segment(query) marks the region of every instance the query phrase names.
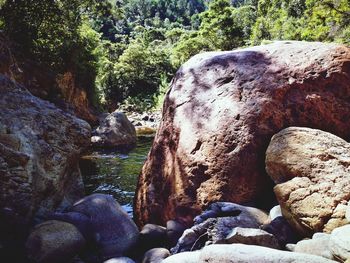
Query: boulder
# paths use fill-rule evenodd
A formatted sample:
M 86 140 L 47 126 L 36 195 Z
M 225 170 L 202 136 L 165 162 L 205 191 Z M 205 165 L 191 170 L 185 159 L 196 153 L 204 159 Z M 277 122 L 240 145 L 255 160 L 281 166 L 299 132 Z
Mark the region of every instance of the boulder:
M 199 263 L 199 261 L 200 251 L 195 251 L 191 252 L 184 252 L 170 256 L 163 260 L 162 263 Z
M 107 116 L 100 124 L 100 126 L 96 128 L 94 132 L 94 136 L 91 137 L 91 141 L 93 146 L 98 147 L 105 147 L 132 146 L 136 144 L 136 133 L 134 125 L 129 121 L 127 117 L 124 113 L 115 111 Z
M 350 48 L 336 44 L 299 42 L 289 41 L 231 51 L 202 53 L 193 57 L 180 68 L 173 80 L 164 102 L 162 120 L 151 150 L 138 181 L 135 203 L 135 218 L 140 226 L 149 223 L 164 225 L 168 220 L 185 218 L 189 222 L 211 203 L 218 201 L 226 201 L 238 203 L 255 202 L 261 205 L 270 202 L 272 184 L 264 169 L 265 151 L 272 136 L 282 129 L 291 126 L 307 126 L 331 132 L 346 139 L 350 135 L 349 108 L 350 86 Z
M 301 236 L 310 236 L 316 232 L 330 232 L 335 228 L 346 224 L 345 213 L 349 199 L 350 185 L 350 144 L 335 135 L 317 129 L 290 127 L 285 129 L 273 136 L 266 153 L 266 170 L 276 184 L 274 190 L 281 207 L 283 215 L 293 228 L 296 229 Z
M 146 252 L 143 258 L 142 263 L 160 263 L 166 258 L 170 256 L 170 251 L 164 248 L 154 248 Z
M 299 237 L 299 236 L 289 224 L 285 218 L 281 216 L 277 217 L 267 224 L 265 224 L 260 228 L 267 232 L 273 235 L 277 238 L 279 243 L 282 248 L 285 247 L 286 244 L 291 243 L 295 243 L 302 238 Z
M 38 219 L 48 212 L 57 209 L 64 209 L 83 196 L 84 188 L 78 164 L 80 154 L 89 145 L 90 127 L 87 123 L 57 108 L 52 104 L 31 95 L 26 89 L 0 74 L 0 196 L 0 225 L 10 231 L 15 231 L 17 227 L 12 224 L 18 224 L 18 226 Z
M 293 262 L 304 263 L 334 263 L 336 262 L 319 256 L 309 255 L 301 253 L 297 253 L 284 251 L 263 247 L 250 245 L 236 244 L 230 245 L 214 245 L 206 247 L 201 251 L 199 258 L 198 263 L 212 263 L 216 262 L 225 263 L 236 263 L 245 262 L 252 263 L 256 262 L 263 263 L 289 263 Z
M 329 247 L 332 254 L 337 261 L 344 262 L 348 259 L 350 259 L 350 225 L 346 225 L 335 229 L 331 232 L 331 234 L 329 242 Z
M 232 232 L 225 238 L 225 243 L 230 244 L 237 243 L 251 245 L 255 245 L 272 248 L 279 249 L 280 249 L 280 246 L 278 241 L 275 236 L 265 231 L 260 229 L 246 228 L 237 227 L 232 230 Z
M 298 242 L 293 249 L 293 252 L 303 253 L 321 256 L 330 259 L 334 259 L 334 258 L 330 250 L 329 244 L 330 238 L 330 234 L 322 233 L 315 233 L 312 238 L 313 239 L 309 239 L 303 240 Z
M 139 246 L 147 250 L 152 249 L 150 248 L 165 247 L 168 245 L 167 238 L 167 231 L 165 227 L 160 226 L 152 224 L 146 224 L 142 229 L 140 232 L 139 241 L 138 247 Z
M 82 235 L 74 225 L 64 222 L 52 220 L 38 225 L 32 231 L 27 240 L 26 245 L 28 257 L 38 263 L 54 263 L 69 262 L 81 251 L 85 244 L 85 240 Z
M 118 258 L 114 258 L 108 259 L 109 260 L 102 262 L 105 263 L 135 263 L 135 261 L 130 258 L 126 257 L 116 257 Z
M 171 249 L 171 253 L 177 253 L 185 251 L 190 251 L 202 248 L 203 246 L 215 243 L 226 243 L 226 239 L 235 227 L 250 228 L 258 228 L 265 223 L 268 218 L 267 214 L 258 209 L 225 202 L 219 202 L 211 205 L 208 210 L 204 211 L 201 215 L 196 217 L 194 226 L 185 230 L 183 234 L 178 241 L 177 245 Z
M 243 262 L 248 263 L 289 263 L 293 262 L 304 263 L 335 263 L 337 262 L 318 256 L 284 251 L 263 247 L 251 245 L 237 244 L 225 245 L 219 244 L 221 245 L 211 245 L 206 247 L 199 251 L 180 253 L 167 258 L 161 263 L 176 263 L 180 262 L 187 263 L 214 263 L 218 262 L 223 263 L 239 263 Z
M 269 215 L 271 221 L 278 217 L 282 216 L 281 208 L 278 204 L 277 206 L 275 206 L 270 210 Z
M 170 220 L 166 222 L 167 235 L 167 239 L 169 243 L 170 246 L 175 246 L 178 240 L 186 229 L 186 226 L 181 223 L 174 220 Z
M 93 194 L 82 199 L 77 202 L 64 213 L 55 213 L 52 217 L 58 220 L 66 221 L 75 225 L 82 233 L 87 240 L 89 242 L 96 246 L 98 253 L 102 258 L 102 260 L 106 260 L 110 258 L 119 257 L 123 255 L 135 246 L 139 237 L 139 232 L 135 224 L 121 206 L 116 202 L 112 196 L 101 194 Z

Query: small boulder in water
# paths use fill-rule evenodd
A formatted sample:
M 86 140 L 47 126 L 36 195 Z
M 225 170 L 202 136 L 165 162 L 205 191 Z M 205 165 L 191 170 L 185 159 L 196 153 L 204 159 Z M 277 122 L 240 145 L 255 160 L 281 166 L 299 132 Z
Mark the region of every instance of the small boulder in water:
M 124 113 L 115 111 L 107 116 L 100 124 L 100 126 L 96 128 L 94 132 L 94 136 L 91 137 L 91 142 L 93 146 L 100 147 L 109 147 L 128 146 L 132 146 L 136 144 L 136 133 L 134 125 L 129 121 L 127 117 Z

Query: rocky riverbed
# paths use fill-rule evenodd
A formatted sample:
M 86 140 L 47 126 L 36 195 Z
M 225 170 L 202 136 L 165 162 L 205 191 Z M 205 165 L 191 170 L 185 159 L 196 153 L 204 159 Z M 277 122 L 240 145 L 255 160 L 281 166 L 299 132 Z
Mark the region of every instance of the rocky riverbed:
M 134 204 L 134 221 L 111 195 L 101 193 L 79 196 L 83 187 L 78 161 L 87 146 L 114 148 L 136 143 L 137 121 L 129 121 L 126 114 L 115 112 L 104 117 L 100 125 L 94 132 L 92 142 L 88 124 L 31 95 L 26 89 L 4 76 L 0 80 L 1 103 L 0 152 L 1 193 L 0 198 L 0 255 L 4 261 L 49 263 L 74 262 L 87 263 L 140 262 L 144 263 L 251 262 L 349 262 L 350 254 L 350 143 L 350 48 L 341 45 L 303 42 L 278 42 L 268 45 L 233 51 L 205 53 L 194 57 L 180 68 L 165 99 L 162 120 L 138 180 Z

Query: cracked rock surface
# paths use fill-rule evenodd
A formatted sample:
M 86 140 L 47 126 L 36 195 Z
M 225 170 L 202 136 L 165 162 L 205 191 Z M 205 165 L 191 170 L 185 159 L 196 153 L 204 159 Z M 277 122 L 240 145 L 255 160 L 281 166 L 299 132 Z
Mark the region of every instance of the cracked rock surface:
M 330 232 L 334 229 L 347 223 L 345 216 L 348 201 L 350 198 L 350 144 L 344 140 L 332 134 L 316 129 L 294 127 L 290 127 L 281 131 L 273 137 L 266 153 L 266 170 L 271 177 L 277 184 L 274 189 L 277 198 L 282 210 L 282 213 L 293 228 L 297 230 L 300 235 L 305 236 L 310 236 L 316 232 Z
M 78 163 L 80 155 L 84 148 L 88 146 L 90 135 L 90 127 L 88 123 L 60 110 L 50 103 L 35 97 L 23 87 L 17 84 L 4 75 L 0 74 L 0 208 L 1 228 L 13 233 L 20 225 L 29 223 L 34 219 L 56 209 L 64 209 L 82 196 L 84 191 L 83 184 Z
M 162 121 L 149 155 L 139 178 L 135 200 L 135 218 L 140 226 L 149 223 L 164 225 L 169 220 L 175 219 L 190 224 L 193 218 L 208 207 L 211 202 L 224 201 L 237 203 L 258 202 L 269 202 L 268 196 L 272 191 L 272 182 L 266 174 L 264 161 L 266 149 L 272 136 L 284 128 L 292 126 L 305 126 L 325 130 L 343 138 L 348 138 L 350 134 L 350 49 L 344 46 L 333 44 L 288 41 L 233 51 L 204 53 L 194 56 L 179 69 L 165 98 Z

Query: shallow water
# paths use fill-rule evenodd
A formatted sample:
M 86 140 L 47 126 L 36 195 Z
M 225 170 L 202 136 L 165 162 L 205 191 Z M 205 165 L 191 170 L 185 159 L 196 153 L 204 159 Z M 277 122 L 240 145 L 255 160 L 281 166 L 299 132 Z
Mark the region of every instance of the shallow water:
M 80 166 L 82 173 L 85 186 L 85 190 L 87 195 L 95 193 L 111 194 L 120 203 L 130 216 L 132 216 L 133 208 L 133 199 L 136 187 L 138 176 L 142 168 L 143 164 L 152 145 L 153 137 L 139 137 L 135 148 L 130 151 L 114 150 L 105 150 L 95 151 L 88 155 L 83 157 L 80 162 Z

